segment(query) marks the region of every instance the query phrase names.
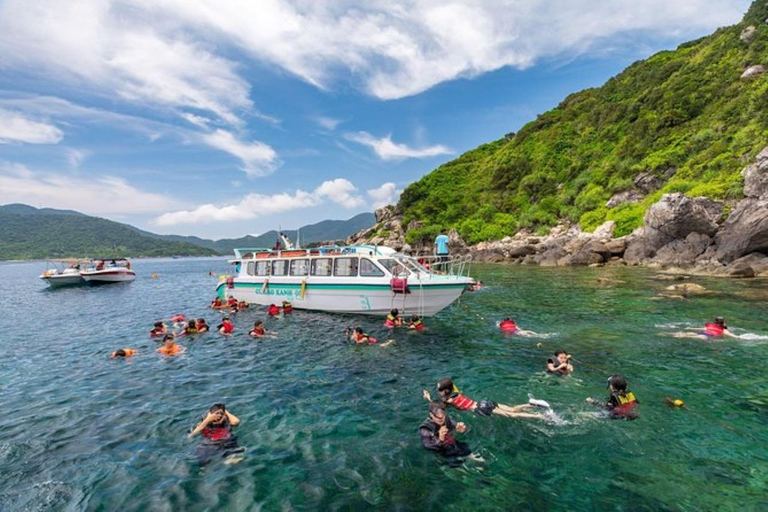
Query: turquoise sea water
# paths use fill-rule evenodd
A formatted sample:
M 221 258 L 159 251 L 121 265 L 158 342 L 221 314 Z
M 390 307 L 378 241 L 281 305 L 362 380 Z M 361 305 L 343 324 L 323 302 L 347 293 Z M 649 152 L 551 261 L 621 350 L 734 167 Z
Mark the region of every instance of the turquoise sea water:
M 489 285 L 427 322 L 425 333 L 385 332 L 379 319 L 297 311 L 290 318 L 266 320 L 278 338 L 253 341 L 246 330 L 264 311 L 254 310 L 238 314 L 236 335 L 226 340 L 212 333 L 182 342 L 188 350 L 179 358 L 164 360 L 154 353 L 157 344 L 146 336 L 154 320 L 178 313 L 203 317 L 215 326 L 222 315 L 205 308 L 214 295 L 215 280 L 207 271 L 226 272 L 225 260 L 136 260 L 137 281 L 129 284 L 50 290 L 36 277 L 46 266 L 41 263 L 0 264 L 0 355 L 0 510 L 354 510 L 376 507 L 386 510 L 765 510 L 768 506 L 768 282 L 694 279 L 712 292 L 689 300 L 650 300 L 671 281 L 656 279 L 654 271 L 638 269 L 546 269 L 527 267 L 475 266 L 473 274 Z M 421 390 L 450 375 L 466 395 L 512 405 L 526 402 L 529 393 L 550 402 L 566 424 L 449 413 L 471 427 L 464 439 L 486 460 L 452 468 L 420 445 L 417 429 L 427 413 Z M 240 464 L 198 466 L 186 434 L 211 404 L 222 400 L 243 422 L 236 430 L 247 457 Z M 586 396 L 606 397 L 605 380 L 613 372 L 624 373 L 641 404 L 641 418 L 634 422 L 595 419 Z M 667 331 L 698 325 L 718 314 L 745 340 L 679 340 L 662 335 Z M 580 360 L 572 377 L 560 378 L 542 372 L 549 353 L 562 346 Z M 381 339 L 396 339 L 392 345 L 355 347 L 343 342 L 342 329 L 358 324 Z M 511 315 L 522 327 L 541 333 L 536 337 L 505 336 L 497 330 L 496 321 Z M 108 359 L 109 352 L 127 346 L 141 351 L 130 361 Z M 665 397 L 684 398 L 690 410 L 668 409 L 663 402 Z M 621 283 L 599 284 L 597 278 L 613 278 Z

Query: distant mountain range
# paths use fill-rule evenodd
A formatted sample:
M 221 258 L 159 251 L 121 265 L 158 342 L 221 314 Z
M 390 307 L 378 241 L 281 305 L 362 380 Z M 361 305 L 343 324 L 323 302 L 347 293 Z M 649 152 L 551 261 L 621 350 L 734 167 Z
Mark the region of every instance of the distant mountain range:
M 83 214 L 75 211 L 46 208 L 40 209 L 21 204 L 0 205 L 0 260 L 60 258 L 69 257 L 149 257 L 172 256 L 206 256 L 230 254 L 235 247 L 273 247 L 278 233 L 271 231 L 257 237 L 247 236 L 236 239 L 209 240 L 190 236 L 160 235 L 141 230 L 129 225 Z M 345 221 L 329 220 L 300 228 L 302 245 L 320 241 L 343 239 L 355 232 L 373 225 L 375 220 L 373 213 L 364 213 Z M 283 230 L 293 240 L 297 239 L 297 231 Z

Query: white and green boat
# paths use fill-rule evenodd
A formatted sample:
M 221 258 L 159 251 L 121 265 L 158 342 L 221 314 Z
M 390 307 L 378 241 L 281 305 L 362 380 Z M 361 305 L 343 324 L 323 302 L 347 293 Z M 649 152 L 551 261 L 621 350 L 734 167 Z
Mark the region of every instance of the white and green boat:
M 221 276 L 217 285 L 217 294 L 223 298 L 234 297 L 252 304 L 267 305 L 290 301 L 294 308 L 329 312 L 383 315 L 395 307 L 403 314 L 417 314 L 421 316 L 432 316 L 452 304 L 475 280 L 468 276 L 472 259 L 468 256 L 448 258 L 436 264 L 433 257 L 415 259 L 386 247 L 360 245 L 356 246 L 330 246 L 308 249 L 273 250 L 269 249 L 235 249 L 235 258 L 230 261 L 235 267 L 235 276 Z

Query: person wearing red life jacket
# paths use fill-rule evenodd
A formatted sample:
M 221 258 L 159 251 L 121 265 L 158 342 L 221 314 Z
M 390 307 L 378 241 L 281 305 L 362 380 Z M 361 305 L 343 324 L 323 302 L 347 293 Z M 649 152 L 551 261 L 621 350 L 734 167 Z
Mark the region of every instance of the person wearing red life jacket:
M 401 327 L 403 322 L 401 316 L 400 318 L 398 309 L 392 309 L 385 319 L 384 326 L 390 328 Z
M 520 328 L 511 318 L 507 317 L 499 323 L 499 327 L 502 332 L 509 334 L 516 334 L 528 336 L 537 334 L 533 331 L 520 329 Z
M 208 332 L 210 328 L 209 327 L 206 323 L 205 319 L 201 318 L 197 319 L 196 324 L 197 333 L 203 333 Z
M 229 308 L 237 308 L 238 306 L 238 300 L 234 297 L 230 296 L 227 300 L 225 306 Z
M 168 329 L 164 322 L 159 321 L 154 323 L 154 327 L 150 332 L 150 337 L 155 338 L 160 338 L 168 334 Z
M 531 399 L 530 403 L 514 406 L 510 406 L 486 400 L 480 401 L 476 401 L 462 394 L 454 384 L 450 378 L 443 378 L 437 385 L 438 400 L 447 406 L 451 406 L 460 411 L 468 411 L 473 412 L 481 416 L 488 416 L 495 415 L 513 418 L 547 419 L 544 415 L 536 413 L 524 412 L 522 411 L 538 406 L 550 410 L 548 403 L 542 400 Z M 423 390 L 423 396 L 427 401 L 431 401 L 431 396 L 428 390 Z
M 730 331 L 724 321 L 723 317 L 717 317 L 711 322 L 705 323 L 703 328 L 701 327 L 687 328 L 686 331 L 680 332 L 670 333 L 671 336 L 679 338 L 692 338 L 697 339 L 718 338 L 726 336 L 734 338 L 738 338 L 740 337 Z
M 267 314 L 271 316 L 278 316 L 280 313 L 280 309 L 277 305 L 273 304 L 270 304 L 267 311 Z
M 357 327 L 352 330 L 347 330 L 347 334 L 350 340 L 354 341 L 356 345 L 357 344 L 375 344 L 379 341 L 376 338 L 372 337 L 365 333 L 361 327 Z
M 214 309 L 218 309 L 225 308 L 226 306 L 223 302 L 221 298 L 217 296 L 211 304 L 210 307 Z
M 283 315 L 292 313 L 292 306 L 291 302 L 284 300 L 283 302 L 282 300 L 282 305 Z
M 415 315 L 412 315 L 411 319 L 407 327 L 410 329 L 418 331 L 422 331 L 426 328 L 425 327 L 419 316 L 414 314 Z
M 250 330 L 248 334 L 256 338 L 265 337 L 273 337 L 276 333 L 266 330 L 265 326 L 263 321 L 260 320 L 255 322 L 253 327 L 251 331 Z
M 628 385 L 626 380 L 621 374 L 616 374 L 609 377 L 607 386 L 611 393 L 606 402 L 601 402 L 590 397 L 585 400 L 589 403 L 594 404 L 604 408 L 608 413 L 609 418 L 614 419 L 619 419 L 634 420 L 639 418 L 639 412 L 637 409 L 639 402 L 633 393 L 627 389 Z
M 233 333 L 235 328 L 229 317 L 225 317 L 222 319 L 222 323 L 217 326 L 217 329 L 219 333 L 225 336 L 229 336 Z
M 189 439 L 201 433 L 204 439 L 197 451 L 198 459 L 201 465 L 208 464 L 214 457 L 221 456 L 229 465 L 243 460 L 241 455 L 245 449 L 238 446 L 237 438 L 232 432 L 232 428 L 240 425 L 240 419 L 226 409 L 225 404 L 219 403 L 213 405 L 197 426 L 187 435 Z

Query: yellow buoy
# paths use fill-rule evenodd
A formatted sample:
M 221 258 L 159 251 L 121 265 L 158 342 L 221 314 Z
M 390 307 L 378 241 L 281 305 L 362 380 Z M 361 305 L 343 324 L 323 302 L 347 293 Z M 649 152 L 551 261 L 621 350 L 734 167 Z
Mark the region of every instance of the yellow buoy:
M 537 343 L 537 348 L 542 348 L 542 343 Z
M 683 407 L 685 404 L 683 400 L 679 399 L 675 399 L 672 404 L 676 407 Z

